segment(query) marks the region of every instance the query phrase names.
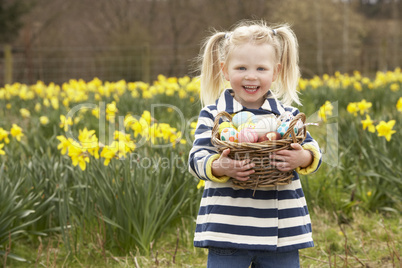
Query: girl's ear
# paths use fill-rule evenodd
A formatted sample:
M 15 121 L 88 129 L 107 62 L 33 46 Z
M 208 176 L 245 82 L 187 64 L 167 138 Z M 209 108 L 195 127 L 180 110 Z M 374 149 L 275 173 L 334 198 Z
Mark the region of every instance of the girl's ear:
M 279 63 L 278 63 L 275 68 L 274 71 L 273 77 L 273 81 L 274 81 L 278 78 L 279 74 L 281 71 L 282 65 Z
M 227 81 L 230 81 L 228 72 L 226 67 L 224 63 L 225 62 L 221 62 L 220 64 L 221 68 L 221 70 L 224 76 Z

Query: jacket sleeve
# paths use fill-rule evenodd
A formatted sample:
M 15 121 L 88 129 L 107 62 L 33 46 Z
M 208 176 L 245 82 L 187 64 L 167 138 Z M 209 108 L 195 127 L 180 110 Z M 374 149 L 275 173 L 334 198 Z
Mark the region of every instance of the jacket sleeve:
M 298 167 L 296 170 L 296 172 L 302 175 L 306 175 L 317 171 L 321 164 L 322 160 L 322 154 L 320 148 L 318 144 L 312 137 L 308 131 L 307 130 L 306 137 L 306 138 L 301 145 L 302 145 L 303 149 L 309 150 L 312 154 L 313 155 L 313 159 L 312 163 L 308 166 L 304 168 Z M 299 112 L 298 108 L 293 111 L 293 115 L 297 115 Z
M 213 176 L 211 169 L 211 165 L 214 160 L 218 159 L 220 155 L 218 153 L 216 149 L 211 142 L 213 123 L 214 125 L 214 117 L 211 112 L 207 107 L 201 110 L 198 120 L 197 125 L 195 132 L 195 138 L 192 149 L 190 150 L 188 164 L 189 162 L 189 172 L 200 179 L 205 180 L 209 180 L 217 182 L 225 182 L 230 178 L 226 176 L 221 177 L 217 177 Z

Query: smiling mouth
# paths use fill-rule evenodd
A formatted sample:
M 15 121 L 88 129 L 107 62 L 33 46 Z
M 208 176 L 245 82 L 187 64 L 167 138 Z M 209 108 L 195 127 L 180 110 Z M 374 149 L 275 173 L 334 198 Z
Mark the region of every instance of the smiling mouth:
M 252 93 L 256 92 L 260 87 L 258 86 L 243 86 L 243 87 L 247 92 Z

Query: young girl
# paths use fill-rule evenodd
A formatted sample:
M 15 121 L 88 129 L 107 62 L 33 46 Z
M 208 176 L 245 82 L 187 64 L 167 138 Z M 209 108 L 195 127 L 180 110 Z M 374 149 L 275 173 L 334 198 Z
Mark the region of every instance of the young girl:
M 292 30 L 286 25 L 272 28 L 261 22 L 243 22 L 230 32 L 216 32 L 205 43 L 201 71 L 201 100 L 205 106 L 200 112 L 193 145 L 189 155 L 189 169 L 192 174 L 205 181 L 205 186 L 197 219 L 194 243 L 196 247 L 209 248 L 208 267 L 229 268 L 242 267 L 273 267 L 299 267 L 298 249 L 313 247 L 310 218 L 298 174 L 307 174 L 317 170 L 321 162 L 321 154 L 318 145 L 308 133 L 303 144 L 291 144 L 292 150 L 282 150 L 271 156 L 271 163 L 282 171 L 293 170 L 294 177 L 291 184 L 269 188 L 245 189 L 240 189 L 232 186 L 231 180 L 247 180 L 249 175 L 254 173 L 253 164 L 248 160 L 233 160 L 228 157 L 230 149 L 225 150 L 219 155 L 211 142 L 212 129 L 216 115 L 221 111 L 225 111 L 232 115 L 241 111 L 250 111 L 260 117 L 269 114 L 279 116 L 288 111 L 294 115 L 300 113 L 297 109 L 290 106 L 292 102 L 300 103 L 296 89 L 299 77 L 297 40 Z M 231 88 L 224 90 L 225 80 L 229 81 Z

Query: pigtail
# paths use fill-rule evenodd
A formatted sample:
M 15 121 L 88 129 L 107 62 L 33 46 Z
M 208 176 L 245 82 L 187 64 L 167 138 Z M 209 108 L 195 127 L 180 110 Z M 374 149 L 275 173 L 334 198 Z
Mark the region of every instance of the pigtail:
M 217 32 L 210 37 L 205 43 L 204 50 L 201 61 L 200 87 L 201 87 L 200 94 L 201 101 L 203 105 L 213 104 L 219 96 L 220 92 L 223 88 L 224 84 L 224 79 L 221 73 L 221 69 L 220 62 L 221 64 L 220 53 L 220 43 L 225 36 L 225 32 Z
M 296 102 L 297 104 L 301 105 L 298 95 L 297 87 L 300 76 L 299 64 L 298 45 L 297 39 L 294 33 L 289 26 L 285 25 L 283 26 L 272 30 L 273 38 L 279 38 L 281 45 L 281 54 L 279 57 L 279 62 L 281 65 L 278 75 L 278 81 L 280 84 L 281 92 L 279 93 L 283 103 L 286 105 L 290 105 L 292 102 Z

